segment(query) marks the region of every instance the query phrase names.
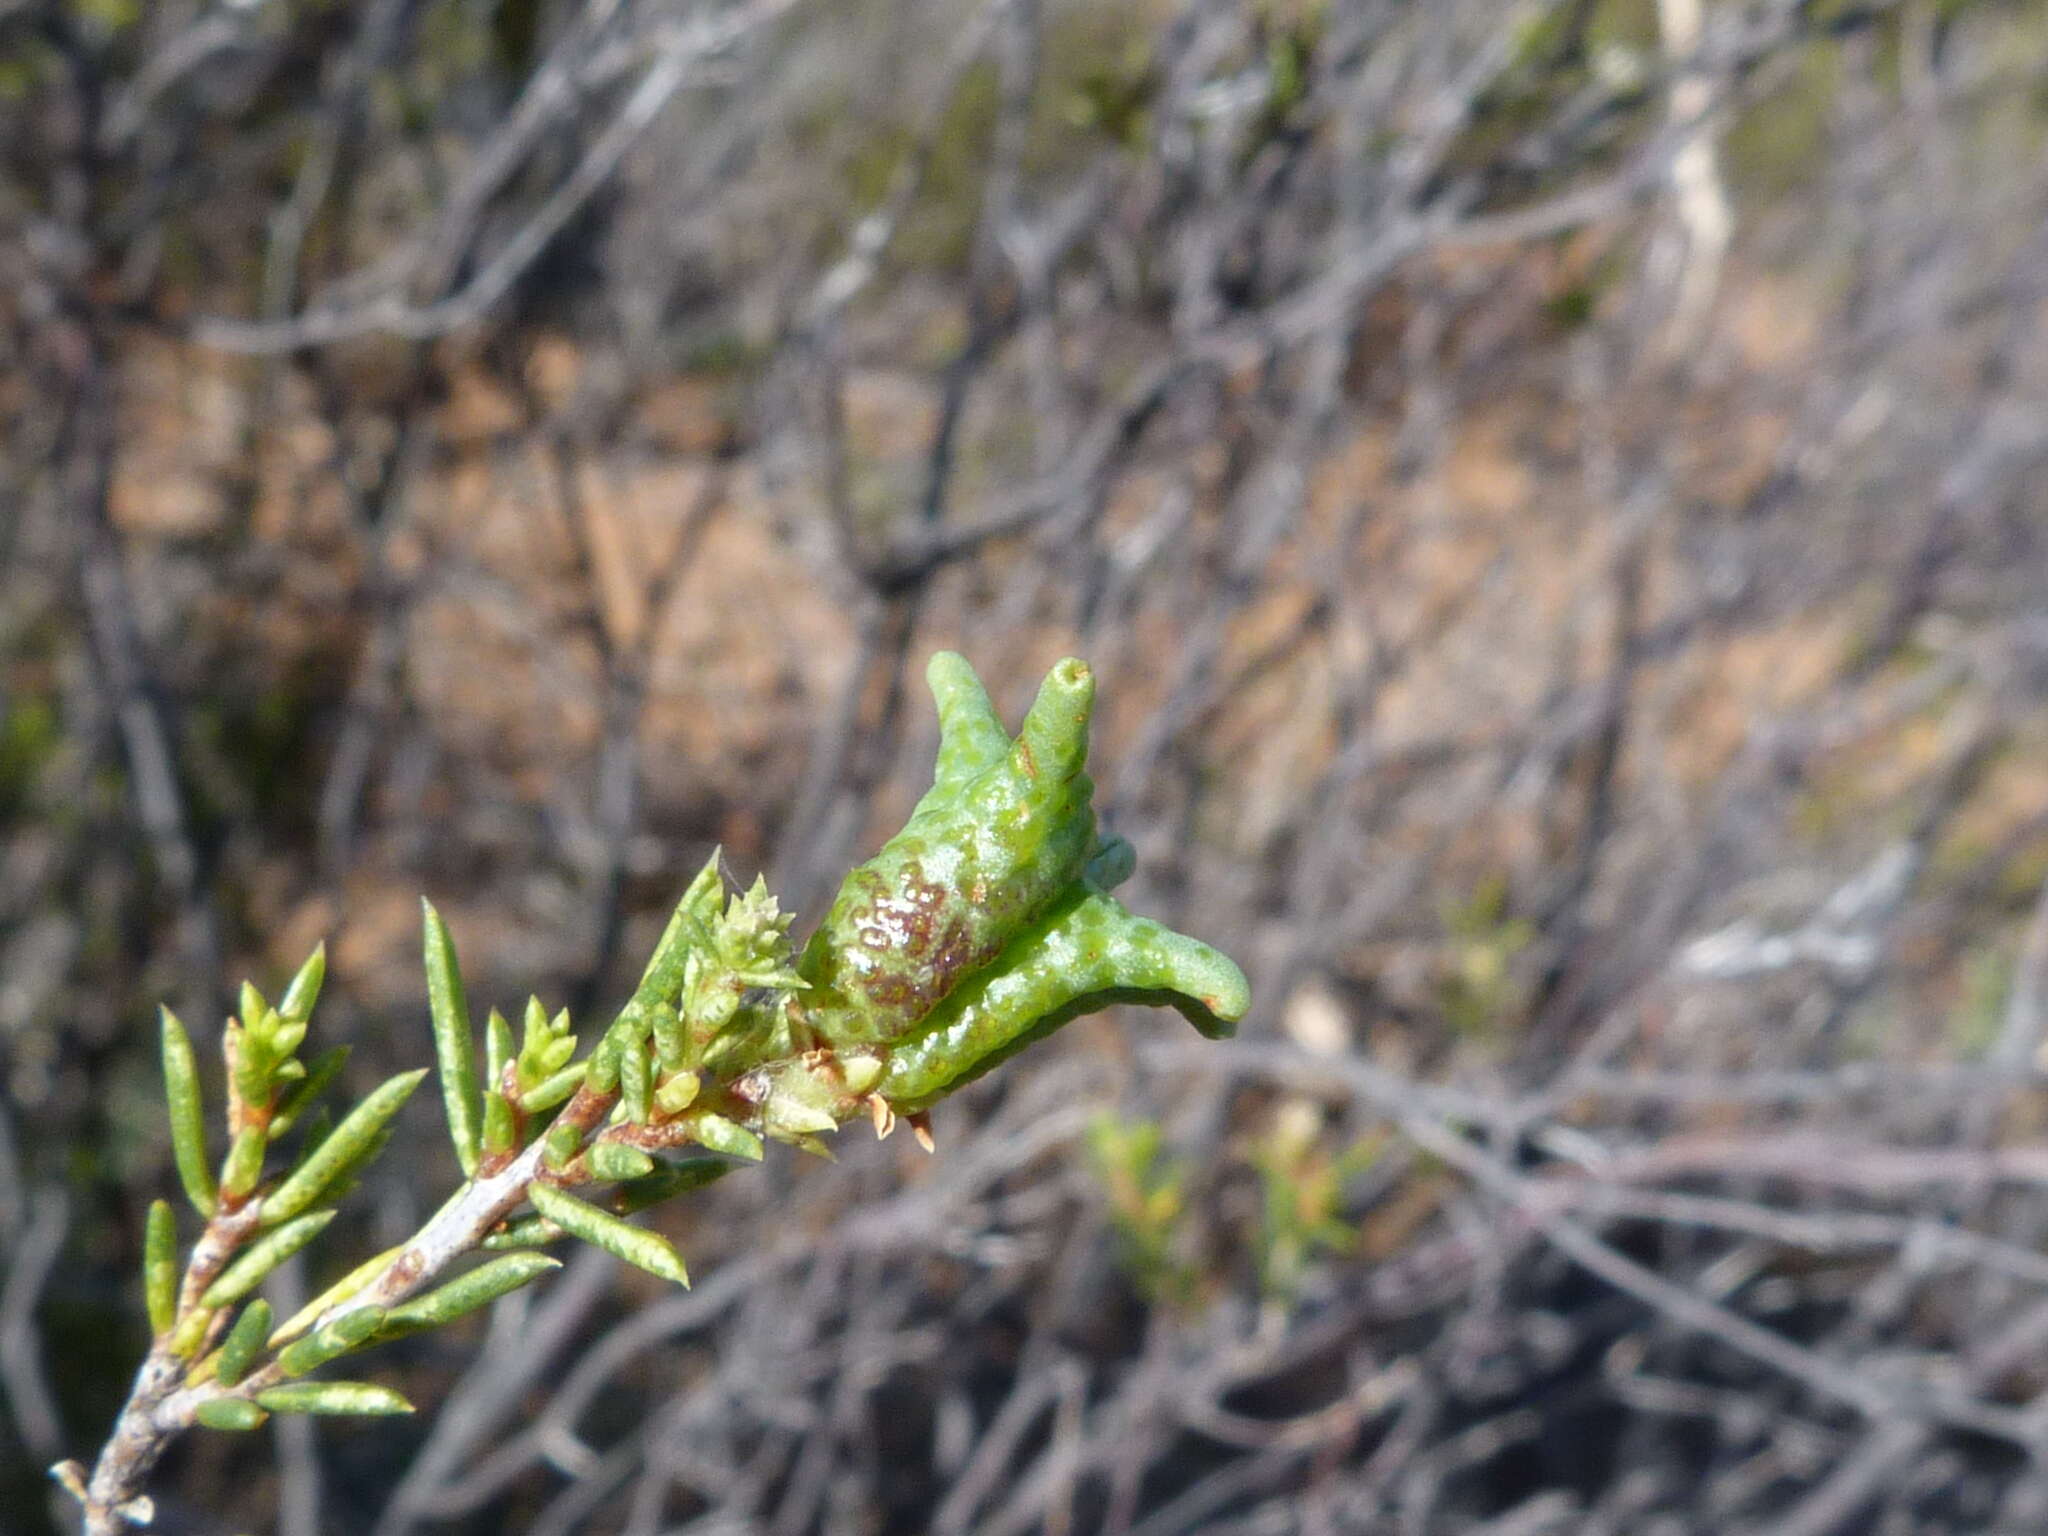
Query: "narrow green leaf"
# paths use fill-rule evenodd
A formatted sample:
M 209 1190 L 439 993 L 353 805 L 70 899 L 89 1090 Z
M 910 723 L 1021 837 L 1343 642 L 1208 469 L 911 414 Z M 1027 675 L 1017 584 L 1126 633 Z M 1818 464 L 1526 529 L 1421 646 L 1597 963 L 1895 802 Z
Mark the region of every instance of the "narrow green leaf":
M 650 1010 L 652 1034 L 659 1060 L 664 1069 L 674 1071 L 683 1066 L 686 1059 L 687 1044 L 680 1016 L 675 1008 L 664 1001 L 653 1006 Z
M 204 1343 L 215 1314 L 213 1310 L 202 1305 L 188 1310 L 178 1320 L 165 1346 L 169 1353 L 178 1359 L 191 1359 L 197 1354 Z
M 586 1069 L 579 1065 L 555 1073 L 521 1095 L 521 1106 L 528 1114 L 541 1112 L 567 1100 L 583 1082 Z
M 679 900 L 633 995 L 592 1055 L 593 1070 L 604 1045 L 623 1034 L 639 1034 L 647 1028 L 647 1011 L 660 1003 L 673 1001 L 679 994 L 685 962 L 694 945 L 704 936 L 704 916 L 715 909 L 715 899 L 723 884 L 719 871 L 720 850 L 715 849 Z M 609 1092 L 609 1084 L 602 1088 L 593 1091 Z
M 497 1251 L 525 1249 L 556 1240 L 564 1235 L 563 1229 L 544 1217 L 530 1216 L 512 1222 L 504 1229 L 486 1236 L 481 1243 L 486 1250 Z
M 619 1082 L 621 1050 L 619 1042 L 607 1035 L 593 1050 L 585 1065 L 585 1082 L 593 1094 L 609 1094 L 615 1091 Z
M 222 1046 L 231 1105 L 268 1106 L 271 1096 L 271 1070 L 274 1064 L 266 1042 L 239 1020 L 230 1020 L 223 1036 Z
M 364 1099 L 264 1202 L 263 1220 L 267 1224 L 290 1219 L 311 1206 L 341 1174 L 354 1165 L 358 1156 L 375 1143 L 426 1074 L 425 1068 L 393 1076 Z
M 548 1131 L 545 1141 L 544 1161 L 549 1168 L 558 1169 L 574 1157 L 582 1144 L 583 1132 L 571 1125 L 557 1124 Z
M 271 1011 L 266 1001 L 252 983 L 246 980 L 241 983 L 239 995 L 239 1016 L 244 1029 L 260 1037 L 268 1033 L 265 1027 L 266 1017 Z
M 487 1089 L 483 1096 L 482 1150 L 486 1155 L 497 1156 L 513 1151 L 517 1137 L 516 1121 L 510 1104 L 501 1093 Z
M 333 1219 L 335 1212 L 328 1210 L 307 1215 L 278 1227 L 260 1237 L 238 1256 L 206 1290 L 200 1298 L 204 1308 L 219 1308 L 239 1300 L 250 1292 L 280 1265 L 308 1243 Z
M 223 1387 L 233 1387 L 246 1375 L 251 1365 L 266 1346 L 272 1323 L 272 1308 L 266 1300 L 258 1298 L 251 1301 L 238 1317 L 221 1346 L 215 1368 L 216 1381 Z
M 535 1183 L 527 1192 L 534 1209 L 574 1236 L 652 1274 L 687 1287 L 689 1283 L 683 1261 L 671 1243 L 658 1234 L 633 1226 L 550 1185 Z
M 195 1417 L 202 1426 L 222 1431 L 249 1431 L 257 1428 L 267 1421 L 269 1414 L 255 1403 L 241 1398 L 223 1397 L 204 1400 L 195 1408 Z
M 460 1166 L 466 1178 L 475 1176 L 480 1146 L 480 1098 L 475 1066 L 473 1031 L 456 954 L 447 927 L 431 904 L 423 900 L 424 950 L 432 1024 L 447 1121 Z
M 261 1176 L 268 1139 L 266 1128 L 249 1123 L 236 1135 L 222 1169 L 220 1186 L 221 1194 L 232 1202 L 242 1200 L 252 1192 Z
M 396 1415 L 413 1413 L 413 1406 L 399 1394 L 387 1388 L 367 1383 L 342 1381 L 320 1382 L 299 1381 L 282 1384 L 258 1393 L 256 1400 L 260 1406 L 273 1412 L 333 1415 Z
M 386 1310 L 380 1307 L 366 1306 L 346 1312 L 285 1347 L 278 1356 L 278 1368 L 288 1377 L 301 1376 L 363 1345 L 379 1332 L 386 1320 Z
M 332 1083 L 347 1060 L 350 1048 L 346 1045 L 340 1045 L 323 1052 L 310 1063 L 304 1076 L 286 1097 L 271 1120 L 268 1132 L 269 1139 L 274 1143 L 298 1124 L 304 1112 Z
M 390 1311 L 383 1333 L 388 1336 L 442 1325 L 489 1304 L 561 1265 L 559 1260 L 538 1253 L 515 1253 L 485 1263 L 426 1294 Z
M 302 1334 L 314 1320 L 357 1294 L 404 1252 L 404 1244 L 392 1247 L 363 1262 L 305 1305 L 274 1332 L 269 1341 L 271 1347 L 277 1347 Z
M 654 1160 L 643 1150 L 620 1142 L 601 1140 L 591 1147 L 587 1156 L 588 1165 L 593 1175 L 600 1180 L 621 1182 L 643 1177 L 654 1170 Z
M 509 1022 L 496 1007 L 488 1010 L 486 1028 L 486 1062 L 484 1086 L 488 1092 L 501 1086 L 505 1066 L 515 1057 L 512 1028 Z
M 168 1333 L 175 1321 L 179 1277 L 175 1221 L 169 1202 L 159 1199 L 151 1202 L 146 1219 L 144 1265 L 145 1297 L 153 1334 L 160 1337 Z
M 654 1106 L 664 1114 L 672 1115 L 680 1113 L 696 1100 L 702 1081 L 695 1071 L 676 1072 L 658 1087 L 653 1096 Z
M 217 1192 L 205 1145 L 204 1114 L 194 1053 L 186 1029 L 168 1007 L 161 1009 L 162 1059 L 175 1162 L 188 1200 L 202 1216 L 211 1218 L 217 1207 Z
M 650 1107 L 651 1067 L 647 1041 L 622 1042 L 620 1050 L 620 1086 L 621 1102 L 627 1121 L 636 1124 L 644 1124 L 648 1118 Z
M 763 1156 L 763 1144 L 760 1137 L 721 1115 L 702 1114 L 694 1123 L 693 1130 L 697 1140 L 709 1150 L 759 1162 Z
M 326 966 L 326 954 L 323 940 L 315 949 L 294 977 L 276 1010 L 285 1019 L 303 1023 L 310 1017 L 324 981 Z
M 613 1200 L 614 1208 L 622 1215 L 643 1210 L 683 1192 L 704 1186 L 732 1171 L 737 1165 L 718 1157 L 703 1157 L 659 1165 L 653 1173 L 617 1191 Z

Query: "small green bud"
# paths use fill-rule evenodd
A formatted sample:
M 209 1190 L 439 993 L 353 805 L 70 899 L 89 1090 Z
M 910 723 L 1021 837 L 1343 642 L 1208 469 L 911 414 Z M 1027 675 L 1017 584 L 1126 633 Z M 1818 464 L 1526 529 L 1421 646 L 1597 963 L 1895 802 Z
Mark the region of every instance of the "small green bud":
M 558 1170 L 574 1158 L 581 1147 L 584 1133 L 575 1126 L 558 1124 L 550 1128 L 545 1140 L 544 1161 L 549 1168 Z
M 220 1183 L 221 1193 L 230 1200 L 241 1200 L 252 1192 L 261 1176 L 268 1140 L 266 1128 L 255 1125 L 246 1125 L 235 1137 L 223 1166 Z
M 659 1086 L 653 1097 L 654 1106 L 664 1115 L 679 1114 L 695 1101 L 701 1087 L 701 1082 L 697 1072 L 676 1072 Z
M 642 1177 L 653 1171 L 655 1162 L 644 1150 L 617 1141 L 601 1140 L 590 1146 L 586 1159 L 592 1174 L 601 1180 L 622 1182 Z
M 205 1427 L 225 1431 L 246 1432 L 257 1428 L 267 1421 L 269 1414 L 255 1403 L 239 1398 L 223 1397 L 203 1400 L 194 1411 L 198 1423 Z

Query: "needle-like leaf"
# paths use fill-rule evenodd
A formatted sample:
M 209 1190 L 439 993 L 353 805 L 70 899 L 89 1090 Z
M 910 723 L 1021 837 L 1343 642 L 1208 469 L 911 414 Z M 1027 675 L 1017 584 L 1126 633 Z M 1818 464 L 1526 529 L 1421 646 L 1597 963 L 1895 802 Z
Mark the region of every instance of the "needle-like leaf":
M 258 1298 L 251 1301 L 238 1318 L 222 1344 L 215 1366 L 215 1378 L 222 1387 L 233 1387 L 246 1375 L 250 1367 L 266 1345 L 272 1322 L 272 1308 L 266 1300 Z
M 153 1333 L 160 1337 L 168 1333 L 175 1322 L 178 1282 L 178 1272 L 175 1221 L 169 1202 L 159 1199 L 152 1202 L 146 1219 L 144 1270 L 146 1303 Z
M 382 1333 L 387 1337 L 444 1324 L 491 1303 L 561 1265 L 559 1260 L 537 1253 L 514 1253 L 485 1263 L 426 1294 L 389 1311 Z
M 309 1208 L 384 1130 L 426 1074 L 425 1068 L 393 1076 L 364 1099 L 264 1202 L 263 1220 L 268 1224 L 289 1220 Z
M 467 1178 L 475 1176 L 481 1143 L 481 1103 L 475 1063 L 473 1032 L 463 984 L 451 936 L 433 905 L 423 900 L 424 952 L 434 1039 L 447 1121 L 460 1166 Z
M 535 1210 L 570 1234 L 648 1272 L 687 1287 L 688 1277 L 682 1258 L 668 1240 L 581 1201 L 554 1186 L 536 1183 L 528 1192 Z
M 256 1399 L 258 1405 L 273 1412 L 333 1415 L 399 1415 L 413 1413 L 413 1407 L 404 1397 L 388 1388 L 368 1383 L 339 1381 L 303 1382 L 285 1383 L 258 1393 Z
M 202 1294 L 201 1306 L 209 1309 L 223 1307 L 241 1299 L 279 1266 L 313 1239 L 337 1214 L 330 1210 L 307 1215 L 264 1234 L 242 1252 Z
M 326 966 L 325 946 L 323 941 L 315 949 L 293 979 L 277 1007 L 278 1014 L 288 1020 L 303 1024 L 310 1016 L 324 981 Z
M 271 1119 L 268 1129 L 269 1140 L 275 1142 L 294 1128 L 305 1111 L 331 1084 L 345 1063 L 349 1053 L 349 1046 L 340 1045 L 323 1052 L 308 1065 L 305 1076 L 293 1087 Z
M 161 1009 L 162 1059 L 174 1157 L 187 1198 L 200 1215 L 211 1218 L 217 1207 L 217 1190 L 205 1145 L 204 1116 L 194 1052 L 186 1029 L 168 1007 Z
M 344 1313 L 285 1347 L 278 1356 L 277 1366 L 288 1377 L 300 1376 L 368 1342 L 383 1327 L 387 1314 L 382 1307 L 364 1306 Z

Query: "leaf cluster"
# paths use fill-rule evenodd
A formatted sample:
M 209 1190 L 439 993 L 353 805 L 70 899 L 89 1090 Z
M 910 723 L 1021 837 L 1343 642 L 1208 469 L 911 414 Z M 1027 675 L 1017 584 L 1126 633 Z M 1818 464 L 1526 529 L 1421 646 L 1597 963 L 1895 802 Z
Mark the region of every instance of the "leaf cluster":
M 630 1216 L 762 1156 L 767 1138 L 827 1156 L 821 1135 L 863 1116 L 884 1136 L 904 1114 L 930 1147 L 924 1111 L 940 1097 L 1079 1012 L 1121 999 L 1171 1003 L 1209 1032 L 1224 1031 L 1249 1002 L 1242 974 L 1219 952 L 1124 909 L 1106 892 L 1132 869 L 1130 845 L 1097 836 L 1084 764 L 1094 679 L 1077 660 L 1056 665 L 1014 742 L 964 659 L 941 654 L 929 673 L 944 730 L 933 786 L 901 833 L 849 877 L 823 924 L 799 957 L 778 901 L 762 880 L 728 893 L 715 851 L 686 888 L 631 998 L 586 1051 L 567 1011 L 528 998 L 518 1030 L 494 1007 L 478 1032 L 449 926 L 423 902 L 423 957 L 441 1106 L 464 1182 L 415 1238 L 360 1265 L 282 1323 L 257 1291 L 278 1267 L 317 1239 L 428 1070 L 402 1072 L 370 1090 L 335 1123 L 320 1101 L 341 1076 L 346 1050 L 300 1059 L 327 962 L 317 948 L 274 1007 L 248 982 L 222 1035 L 226 1151 L 215 1163 L 197 1054 L 187 1028 L 166 1008 L 160 1025 L 174 1161 L 202 1230 L 181 1258 L 174 1212 L 161 1200 L 149 1210 L 144 1280 L 155 1343 L 127 1412 L 147 1411 L 166 1434 L 189 1424 L 248 1431 L 274 1413 L 385 1414 L 410 1410 L 388 1387 L 312 1375 L 379 1342 L 447 1324 L 539 1278 L 558 1262 L 532 1250 L 566 1237 L 585 1242 L 670 1282 L 689 1284 L 682 1254 Z M 498 1254 L 450 1277 L 441 1272 L 479 1248 Z M 84 1487 L 68 1462 L 59 1480 Z

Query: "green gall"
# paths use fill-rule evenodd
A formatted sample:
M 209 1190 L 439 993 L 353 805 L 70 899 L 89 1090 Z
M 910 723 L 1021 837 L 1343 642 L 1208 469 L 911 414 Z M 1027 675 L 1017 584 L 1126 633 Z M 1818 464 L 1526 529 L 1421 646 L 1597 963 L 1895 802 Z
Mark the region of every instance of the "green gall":
M 1011 951 L 932 1012 L 916 1035 L 895 1045 L 880 1092 L 900 1112 L 925 1107 L 1073 1017 L 1119 1002 L 1173 1006 L 1210 1037 L 1228 1034 L 1249 1005 L 1249 989 L 1239 968 L 1220 952 L 1152 920 L 1131 914 L 1107 894 L 1083 891 L 1022 935 Z
M 1018 930 L 1033 921 L 1079 881 L 1096 842 L 1089 780 L 1083 770 L 1094 691 L 1093 673 L 1080 660 L 1062 660 L 1048 674 L 1015 742 L 995 748 L 1000 732 L 985 694 L 962 658 L 942 652 L 928 672 L 941 717 L 940 769 L 904 828 L 870 860 L 850 873 L 798 966 L 814 989 L 804 1011 L 813 1027 L 829 1045 L 892 1041 L 907 1034 L 966 978 L 995 959 Z

